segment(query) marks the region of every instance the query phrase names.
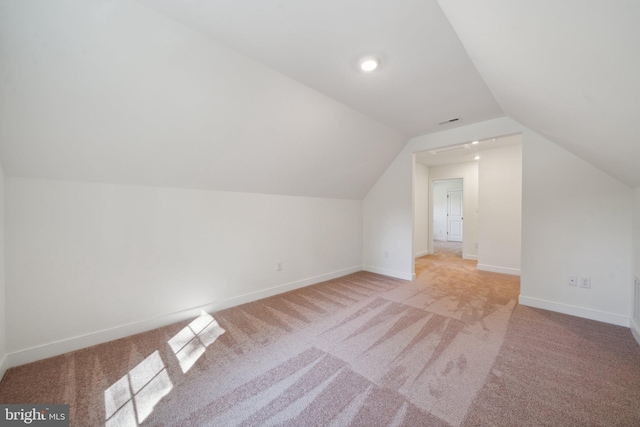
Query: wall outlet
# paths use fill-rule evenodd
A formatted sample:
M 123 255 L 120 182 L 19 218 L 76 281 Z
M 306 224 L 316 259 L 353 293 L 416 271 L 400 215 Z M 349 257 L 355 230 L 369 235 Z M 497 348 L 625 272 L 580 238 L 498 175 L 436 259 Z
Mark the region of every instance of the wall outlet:
M 583 288 L 591 288 L 591 278 L 589 277 L 580 277 L 580 287 Z
M 567 285 L 572 286 L 577 286 L 577 276 L 574 276 L 572 275 L 567 277 Z
M 282 271 L 283 265 L 283 263 L 282 262 L 278 262 L 277 265 L 277 271 Z
M 384 257 L 387 258 L 389 258 L 389 254 L 388 251 L 385 251 L 384 253 Z

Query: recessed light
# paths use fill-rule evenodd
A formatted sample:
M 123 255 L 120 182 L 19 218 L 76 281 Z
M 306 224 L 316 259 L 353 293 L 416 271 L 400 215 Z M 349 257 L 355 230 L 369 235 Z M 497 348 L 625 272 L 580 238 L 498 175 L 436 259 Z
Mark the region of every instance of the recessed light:
M 372 72 L 378 68 L 380 64 L 380 60 L 378 58 L 374 57 L 366 57 L 360 60 L 360 67 L 362 71 L 368 72 Z
M 479 160 L 480 156 L 478 155 L 474 157 L 474 160 Z
M 480 142 L 478 141 L 474 141 L 470 144 L 475 145 L 476 145 Z

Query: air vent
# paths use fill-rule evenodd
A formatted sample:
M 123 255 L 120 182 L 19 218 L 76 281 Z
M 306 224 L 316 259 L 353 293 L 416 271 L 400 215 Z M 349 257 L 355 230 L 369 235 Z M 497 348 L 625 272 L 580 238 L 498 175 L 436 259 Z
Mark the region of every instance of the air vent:
M 458 118 L 455 118 L 445 121 L 439 123 L 439 125 L 442 125 L 458 121 L 460 119 Z
M 456 151 L 461 150 L 465 150 L 470 148 L 468 144 L 464 144 L 462 145 L 454 146 L 439 148 L 441 149 L 430 150 L 429 153 L 434 155 L 442 153 Z

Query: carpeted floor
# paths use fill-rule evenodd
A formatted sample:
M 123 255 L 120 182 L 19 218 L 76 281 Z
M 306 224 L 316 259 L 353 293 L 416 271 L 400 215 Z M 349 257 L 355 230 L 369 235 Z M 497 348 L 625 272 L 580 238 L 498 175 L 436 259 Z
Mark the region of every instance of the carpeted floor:
M 484 386 L 478 395 L 463 424 L 470 426 L 507 425 L 506 420 L 518 420 L 518 426 L 640 426 L 640 347 L 626 328 L 518 305 L 512 316 L 503 346 Z
M 406 282 L 363 272 L 201 317 L 185 322 L 9 370 L 0 384 L 0 403 L 70 403 L 72 425 L 134 425 L 195 426 L 270 425 L 441 426 L 478 425 L 640 425 L 640 349 L 627 329 L 515 305 L 519 291 L 518 277 L 476 271 L 474 261 L 462 260 L 455 250 L 446 250 L 416 260 L 417 280 Z
M 439 241 L 435 240 L 433 242 L 433 251 L 436 255 L 444 253 L 449 253 L 453 255 L 456 255 L 461 258 L 462 256 L 462 242 Z

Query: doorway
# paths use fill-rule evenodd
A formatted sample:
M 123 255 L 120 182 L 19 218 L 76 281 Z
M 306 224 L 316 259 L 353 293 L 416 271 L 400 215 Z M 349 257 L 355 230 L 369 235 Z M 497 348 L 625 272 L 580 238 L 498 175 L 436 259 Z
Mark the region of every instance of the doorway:
M 455 225 L 444 221 L 447 211 L 446 194 L 440 203 L 444 216 L 438 217 L 438 211 L 434 212 L 435 196 L 440 181 L 461 179 L 463 183 L 461 221 L 462 259 L 478 261 L 479 248 L 482 248 L 483 262 L 478 265 L 478 269 L 515 274 L 519 272 L 520 234 L 520 206 L 517 202 L 521 197 L 521 159 L 522 134 L 511 134 L 503 136 L 422 151 L 414 153 L 414 258 L 444 252 L 458 252 L 458 248 L 444 246 L 457 244 Z M 479 212 L 481 177 L 483 190 L 484 209 Z M 506 202 L 509 207 L 510 200 L 515 202 L 509 210 L 502 207 Z M 505 237 L 503 230 L 507 225 L 512 230 Z M 508 191 L 511 196 L 505 201 L 502 193 Z M 511 184 L 505 187 L 505 180 Z M 428 199 L 428 203 L 421 202 Z
M 463 178 L 457 178 L 453 179 L 432 180 L 432 200 L 431 211 L 433 223 L 433 246 L 434 252 L 439 248 L 444 248 L 445 246 L 461 246 L 464 236 L 463 218 L 464 182 Z M 445 243 L 452 243 L 449 245 L 445 245 Z

